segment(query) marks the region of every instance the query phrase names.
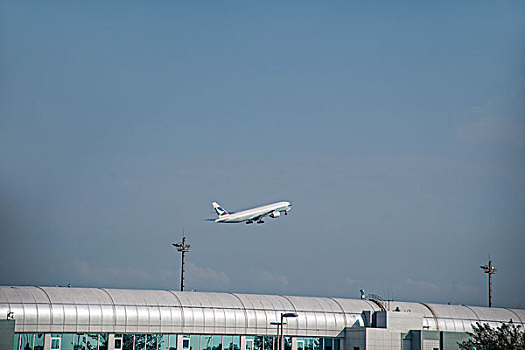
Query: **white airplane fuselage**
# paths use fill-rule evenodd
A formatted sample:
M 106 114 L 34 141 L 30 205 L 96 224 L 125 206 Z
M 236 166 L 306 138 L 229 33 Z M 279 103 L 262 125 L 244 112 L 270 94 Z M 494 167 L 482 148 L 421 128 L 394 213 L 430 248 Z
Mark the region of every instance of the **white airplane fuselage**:
M 269 216 L 273 218 L 279 217 L 283 211 L 286 216 L 287 212 L 291 209 L 292 205 L 291 203 L 286 201 L 282 201 L 242 211 L 233 213 L 225 213 L 221 215 L 214 221 L 217 223 L 236 223 L 243 222 L 252 223 L 255 219 L 259 223 L 263 223 L 262 219 L 266 216 Z

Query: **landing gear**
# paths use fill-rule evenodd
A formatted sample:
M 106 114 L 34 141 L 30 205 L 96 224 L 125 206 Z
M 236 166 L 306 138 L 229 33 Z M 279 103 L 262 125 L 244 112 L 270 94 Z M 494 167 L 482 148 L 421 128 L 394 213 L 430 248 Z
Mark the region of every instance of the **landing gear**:
M 252 220 L 248 220 L 247 222 L 246 220 L 246 224 L 251 224 L 254 222 Z
M 265 222 L 263 220 L 259 220 L 258 222 L 257 220 L 257 224 L 261 224 Z
M 286 210 L 285 212 L 284 210 L 284 215 L 288 215 Z

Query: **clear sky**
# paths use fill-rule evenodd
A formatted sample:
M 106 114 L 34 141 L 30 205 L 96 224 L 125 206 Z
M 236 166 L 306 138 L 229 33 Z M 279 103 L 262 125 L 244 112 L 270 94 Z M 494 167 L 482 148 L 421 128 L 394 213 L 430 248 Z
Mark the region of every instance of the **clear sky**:
M 344 1 L 235 2 L 229 1 L 180 2 L 79 1 L 5 2 L 0 3 L 0 284 L 7 284 L 178 289 L 180 258 L 170 243 L 179 241 L 184 227 L 193 250 L 188 255 L 187 289 L 358 298 L 360 289 L 399 300 L 486 305 L 487 281 L 479 266 L 486 263 L 490 254 L 499 270 L 494 279 L 494 305 L 525 308 L 525 1 L 356 2 Z M 236 210 L 286 199 L 294 204 L 291 215 L 258 225 L 218 225 L 203 220 L 215 217 L 210 203 L 217 200 L 226 210 Z

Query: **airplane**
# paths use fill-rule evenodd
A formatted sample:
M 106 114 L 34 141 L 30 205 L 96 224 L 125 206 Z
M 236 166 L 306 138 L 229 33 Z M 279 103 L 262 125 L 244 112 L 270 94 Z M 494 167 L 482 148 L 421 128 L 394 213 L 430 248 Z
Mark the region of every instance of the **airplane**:
M 212 205 L 218 215 L 218 219 L 213 219 L 209 220 L 218 223 L 233 223 L 246 222 L 246 224 L 251 224 L 255 221 L 259 224 L 264 223 L 263 218 L 267 216 L 274 218 L 279 217 L 283 213 L 287 216 L 287 212 L 291 209 L 292 205 L 290 202 L 282 201 L 241 211 L 229 213 L 220 206 L 217 202 L 213 202 Z

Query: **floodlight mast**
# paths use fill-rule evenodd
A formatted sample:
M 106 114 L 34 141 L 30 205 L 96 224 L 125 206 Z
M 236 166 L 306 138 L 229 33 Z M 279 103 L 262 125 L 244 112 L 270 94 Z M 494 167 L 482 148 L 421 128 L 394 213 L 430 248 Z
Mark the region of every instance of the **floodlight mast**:
M 492 267 L 492 262 L 489 257 L 489 260 L 488 265 L 483 265 L 479 267 L 488 275 L 488 276 L 489 300 L 489 307 L 492 307 L 492 275 L 496 273 L 497 269 L 493 266 Z
M 181 252 L 182 254 L 181 275 L 181 291 L 184 291 L 184 284 L 185 280 L 184 276 L 185 272 L 185 253 L 189 252 L 191 251 L 190 247 L 192 246 L 186 244 L 186 237 L 184 236 L 181 243 L 172 243 L 172 245 L 176 247 L 177 251 Z

